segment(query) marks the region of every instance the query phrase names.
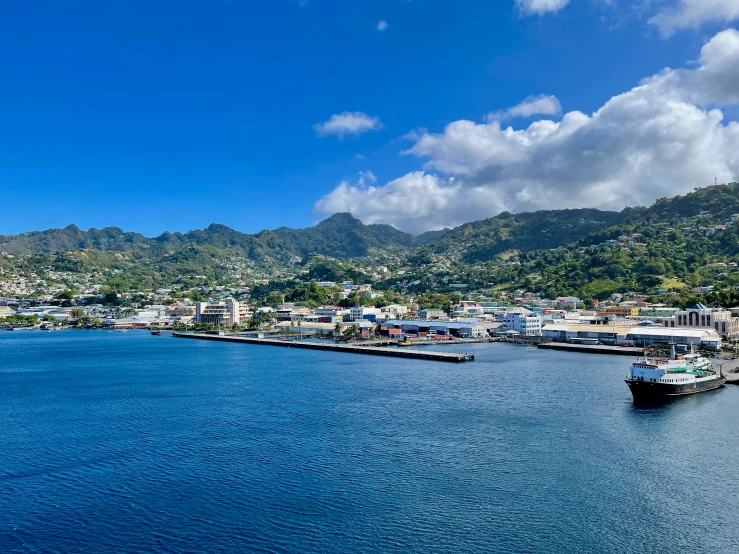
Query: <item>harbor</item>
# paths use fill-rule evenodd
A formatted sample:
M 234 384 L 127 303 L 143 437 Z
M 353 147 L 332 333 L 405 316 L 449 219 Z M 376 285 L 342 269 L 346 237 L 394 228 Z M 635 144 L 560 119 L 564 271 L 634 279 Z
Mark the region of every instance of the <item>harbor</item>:
M 425 360 L 458 363 L 474 361 L 474 355 L 466 353 L 462 354 L 456 353 L 431 351 L 397 347 L 378 347 L 337 344 L 309 341 L 262 338 L 246 337 L 230 335 L 221 335 L 201 333 L 172 332 L 173 337 L 180 338 L 261 345 L 318 350 L 325 350 L 338 352 Z

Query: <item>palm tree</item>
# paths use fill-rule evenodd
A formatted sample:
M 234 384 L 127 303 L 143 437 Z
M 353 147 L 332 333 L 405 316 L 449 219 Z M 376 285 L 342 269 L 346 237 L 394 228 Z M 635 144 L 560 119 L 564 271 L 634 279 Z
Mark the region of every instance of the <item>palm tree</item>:
M 354 326 L 349 327 L 343 332 L 344 336 L 348 338 L 349 339 L 355 338 L 358 333 L 359 333 L 359 329 L 357 325 L 352 325 Z

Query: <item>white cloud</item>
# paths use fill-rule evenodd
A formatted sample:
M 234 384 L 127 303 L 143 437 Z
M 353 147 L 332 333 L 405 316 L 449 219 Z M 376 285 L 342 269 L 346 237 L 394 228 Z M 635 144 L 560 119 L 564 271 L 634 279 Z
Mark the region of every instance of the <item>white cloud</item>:
M 730 181 L 739 169 L 739 123 L 726 120 L 719 107 L 739 104 L 739 32 L 732 29 L 717 34 L 701 50 L 699 66 L 694 69 L 667 69 L 642 81 L 638 86 L 612 98 L 591 115 L 576 111 L 568 112 L 558 121 L 538 120 L 523 128 L 502 127 L 498 121 L 483 123 L 463 120 L 451 122 L 442 132 L 421 131 L 408 136 L 414 143 L 406 153 L 425 160 L 424 171 L 415 171 L 382 186 L 361 187 L 343 183 L 315 205 L 318 212 L 343 211 L 349 205 L 356 216 L 368 222 L 386 222 L 413 232 L 444 227 L 509 211 L 583 207 L 620 209 L 627 205 L 647 205 L 660 197 L 686 193 L 695 187 L 712 184 L 715 176 L 722 182 Z
M 359 179 L 359 184 L 362 188 L 370 185 L 376 183 L 377 178 L 372 171 L 360 171 L 359 174 L 360 178 Z
M 450 204 L 458 205 L 460 189 L 448 181 L 444 181 L 433 175 L 419 171 L 407 174 L 380 187 L 357 185 L 353 185 L 345 181 L 316 203 L 315 210 L 319 213 L 332 213 L 347 210 L 367 224 L 380 222 L 388 223 L 400 228 L 416 232 L 422 232 L 427 229 L 446 226 L 450 218 L 443 213 Z
M 317 136 L 321 137 L 331 135 L 335 135 L 341 138 L 345 135 L 350 134 L 358 135 L 368 131 L 378 130 L 383 128 L 382 123 L 378 117 L 373 117 L 361 112 L 343 112 L 340 114 L 335 114 L 327 121 L 314 125 Z
M 541 16 L 547 13 L 556 13 L 570 3 L 569 0 L 515 0 L 515 6 L 522 15 L 537 15 Z
M 503 121 L 517 117 L 527 118 L 537 114 L 544 115 L 557 115 L 561 113 L 561 106 L 558 100 L 555 96 L 537 95 L 527 97 L 523 102 L 515 106 L 502 111 L 491 112 L 487 117 L 487 121 Z
M 728 23 L 739 18 L 739 0 L 674 0 L 666 5 L 662 4 L 656 14 L 649 19 L 649 23 L 657 26 L 664 36 L 671 36 L 680 29 L 691 28 L 697 29 L 705 23 Z
M 377 25 L 376 27 L 377 31 L 383 32 L 384 31 L 388 28 L 388 23 L 384 20 L 380 20 Z

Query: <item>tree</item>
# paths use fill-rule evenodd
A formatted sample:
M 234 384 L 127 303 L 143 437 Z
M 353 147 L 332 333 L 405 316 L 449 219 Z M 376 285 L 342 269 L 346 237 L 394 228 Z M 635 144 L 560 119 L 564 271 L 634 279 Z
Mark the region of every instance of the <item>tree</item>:
M 115 306 L 122 304 L 116 292 L 111 291 L 104 294 L 102 299 L 104 304 L 109 305 L 117 305 Z
M 84 316 L 84 312 L 82 309 L 78 308 L 73 308 L 70 312 L 70 316 L 75 319 L 79 319 Z
M 65 300 L 72 300 L 76 294 L 74 290 L 67 289 L 56 294 L 55 297 L 56 299 Z
M 359 334 L 360 330 L 358 326 L 357 325 L 353 325 L 351 326 L 346 328 L 343 332 L 344 337 L 348 339 L 352 339 L 354 338 Z

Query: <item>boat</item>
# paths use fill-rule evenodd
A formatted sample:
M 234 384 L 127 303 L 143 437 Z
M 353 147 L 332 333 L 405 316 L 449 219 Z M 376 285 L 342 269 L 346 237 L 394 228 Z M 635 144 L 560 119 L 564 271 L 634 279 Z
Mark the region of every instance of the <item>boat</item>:
M 402 341 L 397 344 L 400 346 L 412 346 L 413 343 L 410 341 Z
M 155 331 L 151 331 L 151 335 L 157 336 L 161 335 L 161 331 L 159 330 L 153 330 Z
M 692 350 L 688 353 L 681 355 L 676 355 L 674 345 L 671 345 L 671 353 L 670 358 L 640 358 L 631 365 L 629 377 L 625 380 L 631 391 L 635 401 L 662 399 L 699 393 L 714 390 L 724 386 L 726 379 L 722 374 L 715 371 L 710 360 Z

